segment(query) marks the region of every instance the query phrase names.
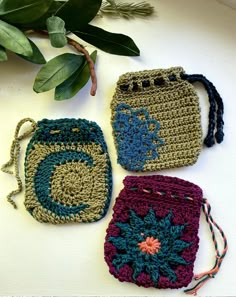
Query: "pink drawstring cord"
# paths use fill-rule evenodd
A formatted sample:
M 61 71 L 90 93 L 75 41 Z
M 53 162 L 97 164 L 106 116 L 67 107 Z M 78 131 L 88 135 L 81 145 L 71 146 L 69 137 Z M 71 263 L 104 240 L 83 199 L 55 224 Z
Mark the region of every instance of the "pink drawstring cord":
M 206 218 L 206 220 L 209 225 L 210 230 L 212 234 L 212 237 L 215 248 L 216 254 L 216 259 L 215 264 L 211 270 L 195 275 L 194 278 L 196 280 L 200 280 L 194 287 L 190 289 L 186 289 L 184 293 L 189 294 L 196 296 L 199 289 L 210 279 L 215 277 L 219 270 L 223 260 L 226 254 L 228 249 L 227 240 L 225 235 L 223 231 L 219 226 L 213 219 L 211 215 L 211 207 L 207 200 L 208 199 L 203 199 L 203 203 L 202 208 Z M 224 244 L 224 248 L 222 252 L 220 253 L 219 251 L 218 244 L 216 239 L 214 227 L 217 229 L 222 237 Z

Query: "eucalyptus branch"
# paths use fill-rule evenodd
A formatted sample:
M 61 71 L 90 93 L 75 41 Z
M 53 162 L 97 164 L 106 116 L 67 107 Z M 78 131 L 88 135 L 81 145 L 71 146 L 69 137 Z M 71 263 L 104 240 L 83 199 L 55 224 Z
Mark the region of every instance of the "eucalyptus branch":
M 4 0 L 4 5 L 0 5 L 0 61 L 8 61 L 8 51 L 13 52 L 23 59 L 34 64 L 42 65 L 36 75 L 33 86 L 33 90 L 37 93 L 46 92 L 54 88 L 54 99 L 59 101 L 69 99 L 73 97 L 86 85 L 90 78 L 92 82 L 90 93 L 94 97 L 97 89 L 97 79 L 94 66 L 97 56 L 97 51 L 95 50 L 90 54 L 73 36 L 67 35 L 71 32 L 82 40 L 108 53 L 116 55 L 129 56 L 131 57 L 140 55 L 140 50 L 132 39 L 128 35 L 113 33 L 105 30 L 89 23 L 99 14 L 104 14 L 120 16 L 128 19 L 137 16 L 147 16 L 153 13 L 153 7 L 147 3 L 149 0 L 56 0 Z M 47 61 L 35 42 L 27 37 L 31 33 L 37 33 L 41 35 L 45 35 L 50 41 L 52 47 L 57 48 L 62 48 L 67 45 L 72 47 L 81 54 L 65 53 L 60 54 Z
M 89 67 L 92 84 L 90 91 L 90 95 L 93 96 L 97 95 L 96 94 L 97 86 L 97 79 L 94 66 L 94 63 L 89 54 L 87 50 L 80 44 L 76 41 L 72 39 L 67 36 L 67 43 L 75 48 L 78 52 L 83 53 L 88 63 Z M 32 31 L 43 35 L 48 36 L 48 32 L 45 30 L 34 30 Z
M 114 0 L 107 0 L 102 3 L 102 5 L 100 9 L 100 13 L 101 15 L 106 14 L 110 14 L 110 15 L 123 17 L 128 19 L 136 17 L 143 17 L 152 15 L 154 12 L 154 7 L 152 7 L 148 2 L 144 1 L 137 3 L 130 3 L 122 2 L 118 3 Z

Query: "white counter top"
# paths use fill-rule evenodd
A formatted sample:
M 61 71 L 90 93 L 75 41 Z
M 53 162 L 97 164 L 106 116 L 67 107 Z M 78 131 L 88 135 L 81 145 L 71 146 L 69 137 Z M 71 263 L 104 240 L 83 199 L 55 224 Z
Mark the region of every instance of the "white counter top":
M 116 154 L 110 122 L 110 103 L 119 76 L 126 72 L 148 69 L 176 66 L 183 66 L 188 74 L 201 73 L 214 83 L 223 98 L 225 106 L 225 139 L 223 143 L 210 149 L 204 147 L 196 164 L 189 167 L 163 171 L 155 173 L 180 177 L 198 184 L 212 205 L 212 215 L 226 233 L 229 244 L 229 251 L 216 278 L 208 282 L 199 292 L 199 296 L 236 296 L 236 284 L 234 276 L 234 269 L 236 262 L 235 210 L 236 206 L 236 112 L 236 11 L 213 0 L 158 0 L 151 0 L 157 12 L 154 17 L 129 21 L 121 19 L 99 18 L 93 23 L 109 31 L 123 33 L 132 37 L 141 50 L 141 56 L 135 58 L 110 55 L 98 50 L 96 69 L 98 80 L 98 89 L 96 97 L 89 96 L 90 83 L 73 99 L 60 102 L 53 101 L 53 91 L 37 94 L 32 89 L 33 82 L 39 67 L 10 54 L 9 61 L 0 63 L 0 119 L 1 123 L 0 150 L 0 165 L 8 160 L 10 146 L 17 122 L 24 117 L 31 117 L 37 121 L 43 118 L 53 119 L 65 117 L 72 118 L 84 118 L 96 121 L 103 130 L 111 158 L 113 170 L 113 194 L 110 208 L 106 217 L 97 223 L 56 226 L 37 223 L 24 208 L 24 192 L 16 197 L 17 211 L 4 198 L 16 185 L 15 180 L 1 172 L 0 177 L 1 192 L 0 217 L 0 295 L 103 296 L 184 296 L 183 290 L 161 290 L 140 288 L 130 283 L 121 283 L 109 274 L 107 265 L 104 261 L 103 245 L 106 229 L 112 215 L 112 206 L 122 186 L 122 179 L 130 173 L 121 168 L 116 162 Z M 200 246 L 194 268 L 196 274 L 210 269 L 214 263 L 214 251 L 210 233 L 202 215 L 199 234 L 200 238 Z M 208 112 L 208 98 L 201 84 L 195 84 L 201 103 L 203 132 L 206 134 Z M 47 39 L 37 41 L 47 60 L 60 53 L 74 50 L 68 48 L 58 49 L 51 49 Z M 23 178 L 23 160 L 27 141 L 23 141 L 20 171 Z M 86 48 L 91 52 L 94 48 L 90 46 Z

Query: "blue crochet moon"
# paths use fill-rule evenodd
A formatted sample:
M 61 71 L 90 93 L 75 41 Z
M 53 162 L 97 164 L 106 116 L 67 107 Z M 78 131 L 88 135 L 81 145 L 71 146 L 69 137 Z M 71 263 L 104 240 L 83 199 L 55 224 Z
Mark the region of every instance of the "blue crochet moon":
M 82 162 L 86 162 L 87 166 L 93 167 L 93 160 L 90 156 L 85 153 L 81 152 L 69 151 L 65 151 L 63 152 L 54 152 L 49 154 L 39 165 L 36 172 L 34 180 L 35 192 L 38 199 L 41 204 L 44 208 L 49 210 L 59 216 L 68 216 L 74 214 L 78 214 L 90 205 L 85 204 L 81 204 L 77 206 L 72 206 L 68 207 L 58 202 L 53 201 L 50 195 L 50 181 L 54 171 L 55 166 L 61 166 L 59 165 L 74 161 Z

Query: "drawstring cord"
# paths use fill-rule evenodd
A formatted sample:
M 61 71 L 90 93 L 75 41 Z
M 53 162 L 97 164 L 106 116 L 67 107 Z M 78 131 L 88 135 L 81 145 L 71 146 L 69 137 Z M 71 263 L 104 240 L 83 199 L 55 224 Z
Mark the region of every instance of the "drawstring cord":
M 204 86 L 208 94 L 210 104 L 209 115 L 209 119 L 208 132 L 206 138 L 205 136 L 204 144 L 208 147 L 215 145 L 215 139 L 217 143 L 221 143 L 223 141 L 224 135 L 223 129 L 224 123 L 223 118 L 224 108 L 223 101 L 220 95 L 216 89 L 212 82 L 210 82 L 207 78 L 202 75 L 196 74 L 190 75 L 186 74 L 182 74 L 181 77 L 191 83 L 197 82 L 201 82 Z M 214 133 L 214 132 L 216 128 L 216 132 L 214 136 Z
M 12 198 L 12 197 L 21 192 L 22 188 L 22 182 L 19 173 L 19 165 L 20 145 L 20 141 L 29 136 L 36 130 L 37 126 L 36 122 L 33 119 L 29 118 L 25 118 L 20 121 L 17 125 L 15 132 L 14 139 L 11 146 L 10 153 L 10 160 L 1 167 L 2 171 L 8 174 L 14 175 L 17 181 L 18 186 L 16 190 L 14 190 L 7 195 L 7 200 L 12 204 L 14 208 L 17 208 L 16 204 Z M 30 122 L 31 123 L 31 127 L 25 132 L 21 135 L 19 135 L 20 130 L 21 128 L 26 122 Z M 14 171 L 11 171 L 9 168 L 14 165 Z
M 203 285 L 217 274 L 219 270 L 223 260 L 226 254 L 228 249 L 227 240 L 225 235 L 223 231 L 220 227 L 213 219 L 211 215 L 211 207 L 207 200 L 208 199 L 203 199 L 203 204 L 202 208 L 206 218 L 206 220 L 209 225 L 210 230 L 212 234 L 212 237 L 215 248 L 216 254 L 216 260 L 214 265 L 212 269 L 208 271 L 195 275 L 194 278 L 196 280 L 200 280 L 193 288 L 185 290 L 184 293 L 189 294 L 196 296 L 198 291 Z M 222 237 L 224 244 L 223 251 L 220 253 L 218 246 L 218 245 L 215 234 L 214 227 L 217 229 Z

